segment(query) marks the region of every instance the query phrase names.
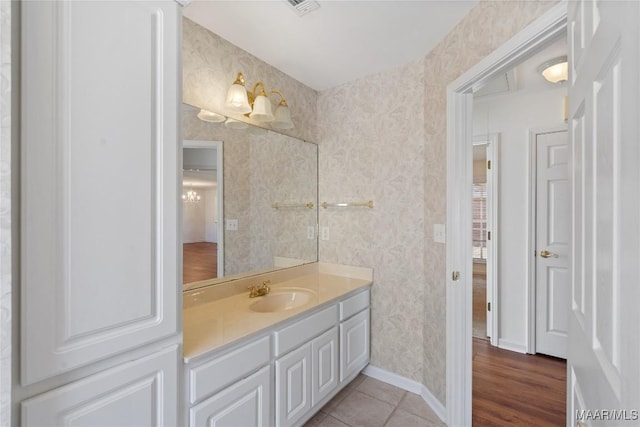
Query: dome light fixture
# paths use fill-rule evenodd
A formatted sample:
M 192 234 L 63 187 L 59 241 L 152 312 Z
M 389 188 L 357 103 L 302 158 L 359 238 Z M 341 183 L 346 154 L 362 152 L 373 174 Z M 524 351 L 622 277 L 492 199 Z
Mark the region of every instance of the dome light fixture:
M 568 64 L 567 57 L 568 56 L 564 55 L 545 62 L 538 67 L 538 72 L 540 72 L 545 79 L 550 82 L 556 84 L 562 84 L 568 80 Z

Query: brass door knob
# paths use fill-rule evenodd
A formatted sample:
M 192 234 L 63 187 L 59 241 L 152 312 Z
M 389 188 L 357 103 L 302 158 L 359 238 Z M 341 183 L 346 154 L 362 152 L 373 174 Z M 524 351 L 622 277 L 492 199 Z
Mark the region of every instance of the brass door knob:
M 544 258 L 557 258 L 559 257 L 558 254 L 553 253 L 547 250 L 543 250 L 541 251 L 540 252 L 540 256 Z

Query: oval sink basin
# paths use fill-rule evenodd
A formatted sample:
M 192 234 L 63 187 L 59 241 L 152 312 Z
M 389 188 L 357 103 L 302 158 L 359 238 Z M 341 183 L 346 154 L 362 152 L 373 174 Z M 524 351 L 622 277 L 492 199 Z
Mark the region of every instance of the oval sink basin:
M 315 295 L 313 291 L 303 288 L 281 288 L 271 292 L 271 293 L 262 297 L 257 301 L 251 304 L 249 307 L 252 311 L 265 313 L 270 312 L 276 312 L 288 310 L 300 307 L 309 303 L 314 299 Z

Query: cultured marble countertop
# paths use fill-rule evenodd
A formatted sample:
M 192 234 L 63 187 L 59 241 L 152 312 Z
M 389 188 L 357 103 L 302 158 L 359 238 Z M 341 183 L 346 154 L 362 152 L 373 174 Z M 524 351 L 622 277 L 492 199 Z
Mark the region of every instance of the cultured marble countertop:
M 319 271 L 310 272 L 308 267 L 304 275 L 271 283 L 271 293 L 276 293 L 278 289 L 295 287 L 309 289 L 315 293 L 309 303 L 289 310 L 274 312 L 255 312 L 248 307 L 260 298 L 248 298 L 248 291 L 205 302 L 185 304 L 183 315 L 183 347 L 184 359 L 186 363 L 197 357 L 224 347 L 238 340 L 252 335 L 292 318 L 297 315 L 371 285 L 371 278 L 349 277 L 338 274 L 326 274 L 327 268 L 320 268 Z

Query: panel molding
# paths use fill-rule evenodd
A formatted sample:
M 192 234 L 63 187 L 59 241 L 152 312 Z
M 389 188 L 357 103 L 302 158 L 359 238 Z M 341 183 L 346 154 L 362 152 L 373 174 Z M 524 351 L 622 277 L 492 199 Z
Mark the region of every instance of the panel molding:
M 92 2 L 89 8 L 82 2 L 25 3 L 22 15 L 23 70 L 22 135 L 22 237 L 21 384 L 30 385 L 178 333 L 178 172 L 178 118 L 179 35 L 178 4 L 167 2 Z M 83 32 L 102 30 L 89 27 L 93 21 L 108 27 L 110 17 L 124 15 L 133 21 L 116 37 L 83 37 Z M 95 51 L 95 61 L 108 62 L 103 50 L 119 48 L 118 57 L 137 56 L 127 67 L 119 65 L 121 76 L 113 76 L 85 55 Z M 139 169 L 131 169 L 131 162 L 142 159 Z M 123 43 L 130 39 L 140 41 L 135 45 Z M 108 100 L 97 96 L 108 91 Z M 141 111 L 137 116 L 128 113 L 137 109 Z M 135 196 L 135 203 L 125 203 Z
M 154 354 L 116 367 L 23 401 L 21 405 L 22 425 L 66 425 L 92 415 L 102 417 L 106 407 L 110 407 L 109 415 L 114 417 L 111 421 L 111 425 L 130 425 L 134 415 L 150 421 L 152 425 L 176 425 L 178 414 L 176 402 L 179 390 L 178 383 L 179 346 L 174 345 Z M 121 402 L 126 409 L 113 409 Z M 132 409 L 141 410 L 132 415 Z

